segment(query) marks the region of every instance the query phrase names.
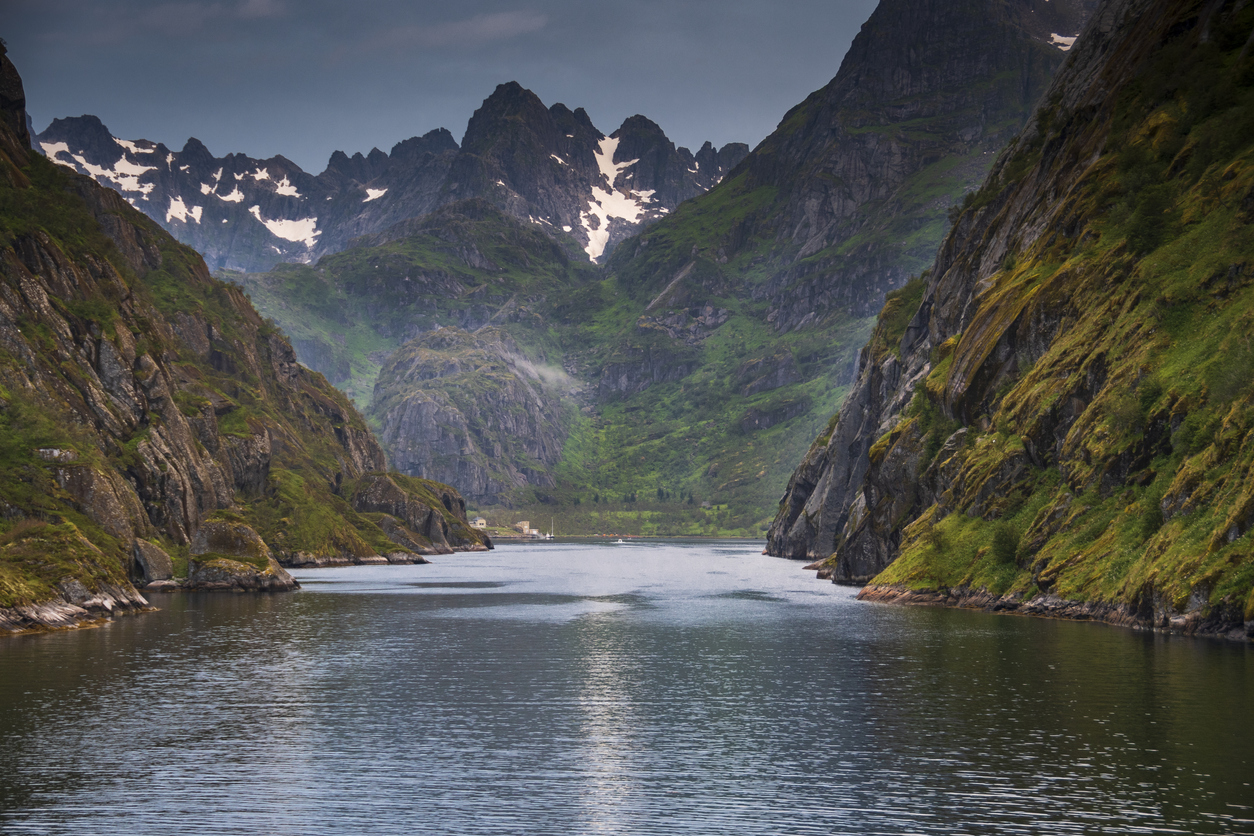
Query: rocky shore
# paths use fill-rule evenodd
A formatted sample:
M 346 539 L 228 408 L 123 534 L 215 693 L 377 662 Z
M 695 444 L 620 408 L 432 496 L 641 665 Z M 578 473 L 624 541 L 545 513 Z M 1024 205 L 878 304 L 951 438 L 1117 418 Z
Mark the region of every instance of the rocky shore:
M 68 578 L 59 585 L 59 596 L 34 604 L 0 609 L 0 631 L 17 632 L 30 632 L 79 627 L 103 621 L 118 615 L 156 611 L 146 599 L 132 588 L 119 586 L 105 586 L 92 593 L 79 580 Z
M 998 596 L 982 589 L 958 588 L 939 590 L 915 590 L 895 585 L 867 585 L 857 595 L 858 600 L 879 603 L 922 606 L 938 606 L 1082 621 L 1094 621 L 1133 629 L 1196 636 L 1207 636 L 1242 642 L 1254 640 L 1254 621 L 1245 621 L 1239 613 L 1204 611 L 1200 603 L 1181 614 L 1162 601 L 1146 601 L 1135 608 L 1121 604 L 1069 600 L 1049 594 L 1026 598 L 1011 594 Z

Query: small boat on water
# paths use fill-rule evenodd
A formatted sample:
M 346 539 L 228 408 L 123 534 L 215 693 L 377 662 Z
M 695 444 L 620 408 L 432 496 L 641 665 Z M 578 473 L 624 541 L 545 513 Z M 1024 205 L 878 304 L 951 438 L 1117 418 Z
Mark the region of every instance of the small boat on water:
M 616 539 L 616 544 L 623 544 L 626 542 L 622 539 L 620 537 L 617 541 Z

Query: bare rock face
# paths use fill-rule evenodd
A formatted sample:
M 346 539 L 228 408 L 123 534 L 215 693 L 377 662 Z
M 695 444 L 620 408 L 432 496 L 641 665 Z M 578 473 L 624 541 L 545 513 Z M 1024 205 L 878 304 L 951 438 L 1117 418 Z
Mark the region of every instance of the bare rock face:
M 172 581 L 174 577 L 174 568 L 172 559 L 165 551 L 155 544 L 139 538 L 135 543 L 134 552 L 137 569 L 136 575 L 144 584 Z
M 483 542 L 485 535 L 469 528 L 466 518 L 465 502 L 459 493 L 442 484 L 426 480 L 407 479 L 395 474 L 372 474 L 359 481 L 352 494 L 353 507 L 359 512 L 384 514 L 380 527 L 397 543 L 406 546 L 417 554 L 448 553 L 454 550 L 470 550 L 479 545 L 490 546 L 490 542 Z M 388 562 L 400 562 L 389 555 Z
M 448 543 L 449 528 L 442 515 L 434 508 L 417 502 L 397 485 L 393 479 L 385 476 L 369 477 L 358 489 L 354 497 L 354 508 L 359 511 L 386 514 L 385 525 L 400 538 L 397 542 L 411 547 L 414 551 L 421 552 L 431 549 L 431 553 L 452 553 Z M 430 546 L 421 546 L 419 538 L 428 542 Z
M 448 326 L 410 341 L 391 357 L 379 376 L 371 411 L 380 420 L 382 438 L 392 452 L 393 464 L 400 472 L 453 485 L 473 502 L 493 503 L 509 491 L 529 486 L 550 487 L 556 483 L 549 469 L 559 460 L 566 429 L 558 397 L 565 376 L 560 369 L 544 370 L 528 362 L 506 331 L 490 327 L 471 333 Z

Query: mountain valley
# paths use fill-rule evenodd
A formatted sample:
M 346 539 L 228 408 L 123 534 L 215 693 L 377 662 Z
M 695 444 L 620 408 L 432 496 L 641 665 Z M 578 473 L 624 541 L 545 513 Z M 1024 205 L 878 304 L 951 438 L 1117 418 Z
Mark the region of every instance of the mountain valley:
M 1051 3 L 1039 22 L 1032 4 L 917 5 L 886 0 L 865 25 L 833 81 L 786 115 L 779 128 L 706 194 L 685 202 L 609 252 L 598 270 L 518 214 L 465 201 L 354 242 L 345 250 L 306 267 L 280 266 L 265 274 L 231 274 L 290 335 L 302 360 L 348 392 L 382 432 L 399 468 L 458 485 L 481 511 L 561 518 L 561 531 L 760 535 L 794 466 L 840 403 L 883 296 L 926 266 L 948 225 L 948 210 L 979 184 L 998 151 L 1027 118 L 1066 52 L 1052 34 L 1078 32 L 1092 3 Z M 450 376 L 407 363 L 405 376 L 388 359 L 399 349 L 408 358 L 436 327 L 467 333 L 441 338 L 446 345 L 473 345 L 472 331 L 487 326 L 506 332 L 526 362 L 513 365 L 467 356 Z M 452 389 L 474 392 L 502 409 L 530 410 L 538 398 L 542 443 L 527 454 L 457 405 Z M 551 131 L 549 114 L 534 102 L 508 136 L 542 137 Z M 977 57 L 960 44 L 972 40 L 995 45 Z M 647 158 L 635 139 L 626 154 Z M 544 376 L 519 369 L 550 369 Z
M 545 520 L 566 534 L 767 536 L 770 553 L 813 562 L 822 575 L 886 598 L 989 602 L 1064 611 L 1074 601 L 1100 602 L 1108 618 L 1235 625 L 1245 596 L 1244 343 L 1243 99 L 1247 83 L 1244 4 L 1095 0 L 936 3 L 881 0 L 830 83 L 790 110 L 758 147 L 677 149 L 654 123 L 637 115 L 605 137 L 580 110 L 547 106 L 517 83 L 501 84 L 471 119 L 460 146 L 442 129 L 366 156 L 337 154 L 316 178 L 282 159 L 214 158 L 193 140 L 178 154 L 151 143 L 115 139 L 93 116 L 55 121 L 36 141 L 51 160 L 104 181 L 211 257 L 219 281 L 290 339 L 296 360 L 341 389 L 363 414 L 401 475 L 452 485 L 472 508 L 497 520 Z M 1206 316 L 1211 337 L 1190 338 Z M 1186 559 L 1204 539 L 1208 558 Z

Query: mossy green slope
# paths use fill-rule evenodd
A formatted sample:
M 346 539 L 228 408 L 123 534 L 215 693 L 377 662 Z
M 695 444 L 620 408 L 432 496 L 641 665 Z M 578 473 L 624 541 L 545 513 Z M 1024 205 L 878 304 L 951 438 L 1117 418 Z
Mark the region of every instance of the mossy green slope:
M 340 387 L 364 410 L 370 403 L 378 374 L 386 357 L 410 339 L 445 324 L 472 331 L 486 325 L 523 324 L 536 350 L 555 348 L 535 307 L 542 300 L 573 318 L 600 304 L 585 288 L 597 274 L 594 265 L 570 257 L 565 248 L 534 226 L 518 222 L 480 199 L 449 205 L 429 215 L 402 223 L 380 234 L 356 239 L 348 250 L 323 258 L 315 265 L 281 265 L 265 274 L 221 274 L 244 285 L 261 314 L 280 322 L 304 362 Z
M 349 503 L 352 486 L 384 468 L 385 458 L 361 416 L 322 376 L 301 368 L 284 336 L 256 313 L 240 288 L 211 278 L 201 259 L 115 195 L 29 151 L 13 130 L 0 124 L 0 505 L 0 608 L 39 604 L 74 580 L 91 592 L 107 588 L 120 600 L 133 596 L 134 551 L 138 540 L 160 544 L 185 571 L 193 536 L 204 522 L 221 517 L 245 523 L 261 534 L 282 558 L 302 553 L 336 558 L 404 551 Z M 456 494 L 445 486 L 412 485 L 448 518 L 448 532 L 461 532 Z M 466 533 L 465 544 L 478 544 L 482 538 Z
M 1245 45 L 1254 23 L 1254 9 L 1238 4 L 1114 0 L 1097 13 L 1105 26 L 1089 29 L 1040 113 L 971 201 L 942 250 L 915 319 L 901 344 L 909 384 L 868 452 L 869 466 L 849 521 L 833 545 L 829 571 L 852 580 L 874 573 L 873 587 L 958 596 L 981 591 L 1027 609 L 1046 598 L 1085 603 L 1108 617 L 1145 624 L 1222 632 L 1254 619 L 1254 551 L 1248 531 L 1254 524 L 1254 353 L 1249 346 L 1254 304 L 1254 61 Z

